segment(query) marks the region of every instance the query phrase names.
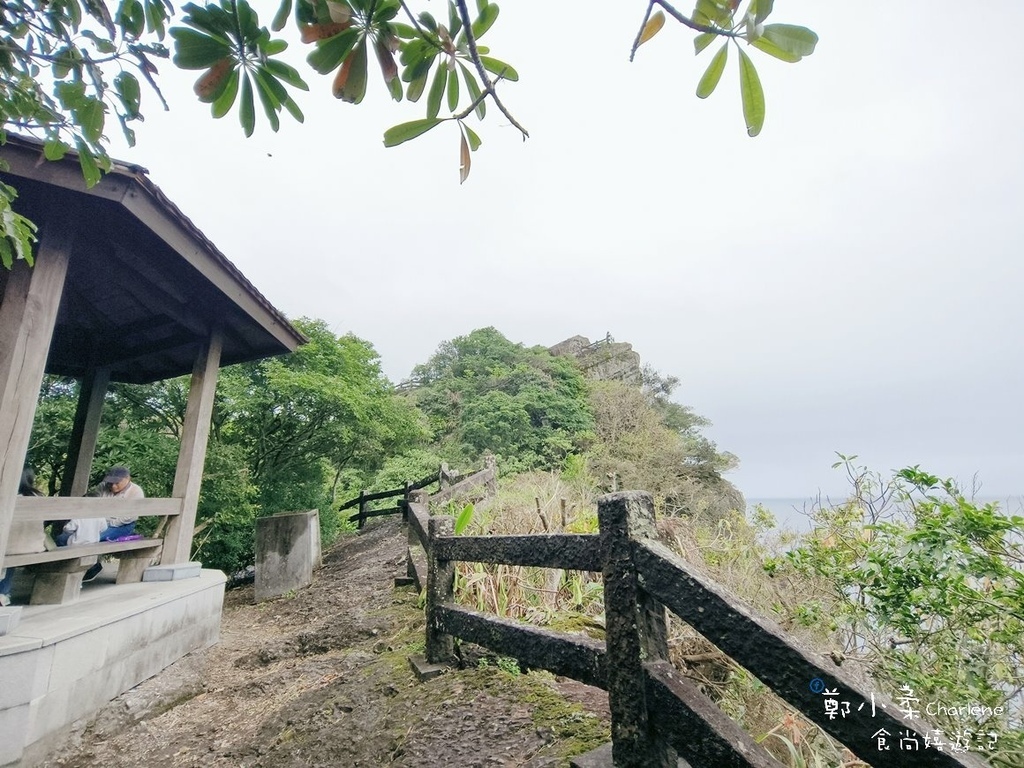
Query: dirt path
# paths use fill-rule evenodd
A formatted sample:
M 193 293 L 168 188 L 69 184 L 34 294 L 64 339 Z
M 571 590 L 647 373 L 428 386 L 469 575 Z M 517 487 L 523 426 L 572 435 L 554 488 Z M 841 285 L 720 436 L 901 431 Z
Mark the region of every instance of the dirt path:
M 412 588 L 392 589 L 393 576 L 404 570 L 405 534 L 397 519 L 372 526 L 331 548 L 311 587 L 292 596 L 254 605 L 251 585 L 226 594 L 220 642 L 215 647 L 188 656 L 109 704 L 91 721 L 79 723 L 62 739 L 43 766 L 77 768 L 238 766 L 276 768 L 295 766 L 566 766 L 569 757 L 607 740 L 607 698 L 601 691 L 543 674 L 514 675 L 484 662 L 424 683 L 417 682 L 408 665 L 408 656 L 423 649 L 423 616 Z

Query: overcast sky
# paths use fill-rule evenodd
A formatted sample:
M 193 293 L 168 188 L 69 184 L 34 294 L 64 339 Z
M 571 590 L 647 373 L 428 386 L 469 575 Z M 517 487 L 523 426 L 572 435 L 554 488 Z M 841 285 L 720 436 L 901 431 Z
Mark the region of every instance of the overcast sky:
M 844 485 L 830 466 L 839 450 L 884 471 L 914 464 L 967 482 L 978 472 L 987 495 L 1022 493 L 1024 358 L 1020 338 L 1024 325 L 1022 86 L 1024 3 L 994 2 L 968 27 L 961 2 L 822 3 L 818 0 L 776 0 L 773 21 L 806 24 L 821 36 L 816 54 L 792 66 L 753 52 L 766 91 L 768 115 L 761 137 L 749 139 L 742 123 L 735 51 L 717 93 L 704 102 L 692 94 L 712 51 L 694 59 L 690 33 L 671 23 L 629 63 L 627 55 L 645 6 L 642 2 L 558 3 L 519 0 L 502 4 L 502 17 L 486 38 L 494 55 L 516 65 L 522 80 L 502 88 L 503 98 L 532 136 L 525 144 L 495 109 L 477 130 L 483 139 L 468 183 L 458 184 L 458 138 L 453 124 L 393 150 L 381 145 L 386 127 L 422 116 L 422 105 L 391 104 L 371 67 L 371 93 L 359 108 L 332 99 L 329 78 L 309 72 L 303 127 L 287 121 L 275 136 L 264 125 L 246 142 L 234 116 L 214 122 L 190 94 L 196 73 L 177 74 L 165 63 L 161 80 L 173 110 L 164 115 L 151 98 L 137 148 L 114 153 L 150 169 L 152 178 L 277 307 L 290 316 L 323 317 L 338 333 L 352 332 L 376 345 L 388 377 L 400 381 L 444 340 L 491 324 L 517 343 L 550 345 L 575 334 L 629 341 L 648 364 L 683 381 L 676 398 L 712 420 L 711 437 L 742 460 L 732 479 L 749 498 L 842 492 Z

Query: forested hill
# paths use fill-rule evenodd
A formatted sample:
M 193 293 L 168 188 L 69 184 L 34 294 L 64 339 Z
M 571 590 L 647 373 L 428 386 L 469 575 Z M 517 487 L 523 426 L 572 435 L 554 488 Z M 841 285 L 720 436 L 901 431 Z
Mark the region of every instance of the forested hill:
M 679 381 L 634 363 L 635 375 L 618 380 L 590 380 L 574 355 L 553 355 L 547 348 L 513 343 L 494 328 L 479 329 L 440 344 L 436 352 L 413 372 L 417 387 L 397 390 L 382 372 L 379 357 L 371 344 L 352 335 L 337 336 L 322 320 L 301 319 L 294 322 L 310 341 L 291 355 L 227 367 L 221 371 L 205 468 L 194 557 L 231 573 L 251 563 L 255 517 L 296 509 L 320 509 L 325 541 L 329 542 L 345 522 L 334 513 L 340 502 L 363 489 L 392 488 L 435 471 L 442 461 L 465 470 L 478 463 L 486 452 L 495 454 L 504 477 L 531 470 L 554 471 L 585 480 L 595 493 L 628 486 L 653 492 L 663 512 L 708 511 L 717 514 L 742 506 L 742 499 L 721 475 L 736 462 L 701 434 L 706 421 L 671 399 Z M 126 463 L 149 496 L 170 495 L 189 381 L 177 379 L 148 385 L 114 384 L 107 395 L 94 468 L 97 480 L 108 465 Z M 74 381 L 50 376 L 44 382 L 28 459 L 51 494 L 59 493 L 79 386 Z
M 563 354 L 588 342 L 580 336 L 570 349 L 563 344 L 550 349 L 513 343 L 494 328 L 483 328 L 441 344 L 433 356 L 412 372 L 418 387 L 404 395 L 428 418 L 432 451 L 454 463 L 473 464 L 485 451 L 495 453 L 504 472 L 538 469 L 587 472 L 602 490 L 612 487 L 646 489 L 655 494 L 669 515 L 698 510 L 721 514 L 730 508 L 742 508 L 742 497 L 721 475 L 736 464 L 735 456 L 721 451 L 701 433 L 708 421 L 671 399 L 680 381 L 642 365 L 627 343 L 603 347 L 613 355 Z M 599 370 L 591 363 L 597 358 L 628 374 L 594 379 L 585 375 Z

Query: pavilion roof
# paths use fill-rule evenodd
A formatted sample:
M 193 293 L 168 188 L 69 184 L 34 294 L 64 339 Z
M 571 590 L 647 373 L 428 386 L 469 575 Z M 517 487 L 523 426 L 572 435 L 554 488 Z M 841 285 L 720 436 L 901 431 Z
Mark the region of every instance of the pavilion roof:
M 219 324 L 224 330 L 222 366 L 294 351 L 306 339 L 243 275 L 138 166 L 117 162 L 96 186 L 87 190 L 76 156 L 71 154 L 59 161 L 45 161 L 40 141 L 9 135 L 0 155 L 9 168 L 0 177 L 18 190 L 17 210 L 34 221 L 41 232 L 56 218 L 73 214 L 83 222 L 75 241 L 46 370 L 56 375 L 80 376 L 93 367 L 110 366 L 112 381 L 143 383 L 191 373 L 197 347 L 208 339 L 211 328 Z M 0 288 L 8 273 L 0 268 Z

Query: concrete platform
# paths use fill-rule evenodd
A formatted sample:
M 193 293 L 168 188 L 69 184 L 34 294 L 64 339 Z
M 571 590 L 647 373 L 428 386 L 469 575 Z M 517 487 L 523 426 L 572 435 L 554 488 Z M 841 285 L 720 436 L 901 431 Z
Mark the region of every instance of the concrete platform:
M 49 740 L 45 737 L 96 711 L 112 699 L 145 680 L 188 653 L 214 644 L 218 640 L 226 577 L 219 571 L 201 570 L 197 578 L 116 585 L 116 563 L 105 563 L 101 577 L 84 585 L 78 601 L 63 605 L 22 605 L 18 624 L 0 642 L 0 766 L 31 766 L 45 755 Z

